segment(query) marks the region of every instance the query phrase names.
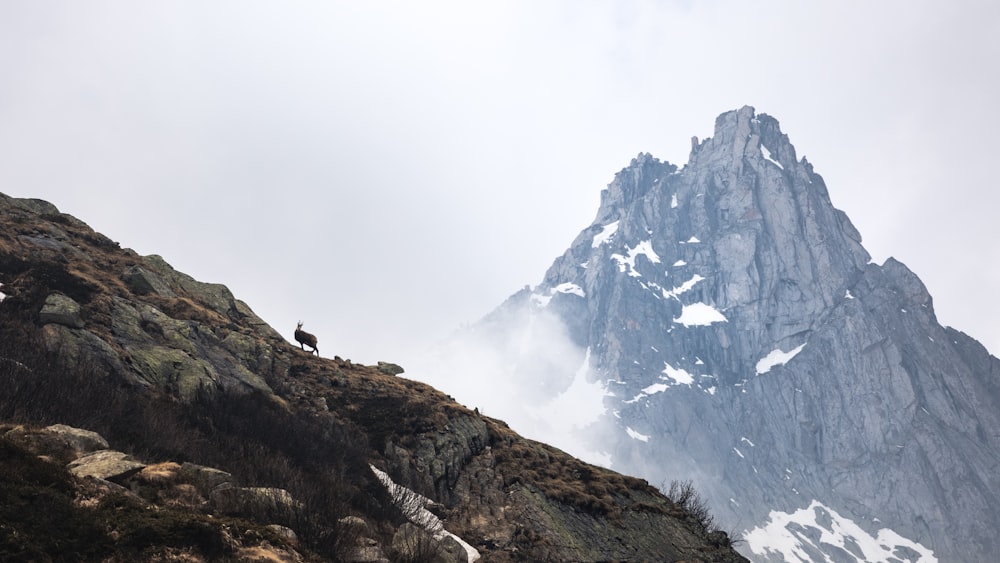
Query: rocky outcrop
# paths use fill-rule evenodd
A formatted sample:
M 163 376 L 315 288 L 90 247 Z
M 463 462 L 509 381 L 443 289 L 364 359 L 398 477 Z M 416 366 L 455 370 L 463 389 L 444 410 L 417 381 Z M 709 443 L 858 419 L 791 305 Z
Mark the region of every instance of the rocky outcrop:
M 442 528 L 432 530 L 433 548 L 451 558 L 457 542 L 470 560 L 476 552 L 488 561 L 661 559 L 741 561 L 724 534 L 712 534 L 647 483 L 585 464 L 558 450 L 521 438 L 499 421 L 481 416 L 427 385 L 401 377 L 402 367 L 386 361 L 372 367 L 304 354 L 267 325 L 223 285 L 202 283 L 173 269 L 160 256 L 139 256 L 44 202 L 17 200 L 0 195 L 0 277 L 5 297 L 0 304 L 0 412 L 50 421 L 62 409 L 75 420 L 95 421 L 107 436 L 116 436 L 138 451 L 163 452 L 198 463 L 143 462 L 98 444 L 66 443 L 60 450 L 87 491 L 82 497 L 93 510 L 107 510 L 109 494 L 144 520 L 165 513 L 170 522 L 155 529 L 193 535 L 226 557 L 240 559 L 245 540 L 218 531 L 242 529 L 257 544 L 294 537 L 333 560 L 383 560 L 389 553 L 405 507 L 368 469 L 375 466 L 421 501 L 421 514 L 433 516 Z M 248 514 L 287 528 L 269 535 L 240 523 Z M 193 523 L 173 510 L 199 513 Z M 255 482 L 237 483 L 234 474 Z M 404 531 L 400 546 L 412 542 Z M 150 502 L 161 510 L 142 510 Z
M 81 317 L 81 310 L 79 304 L 72 299 L 66 296 L 54 293 L 47 298 L 39 314 L 39 321 L 43 324 L 55 323 L 66 327 L 79 329 L 84 327 L 84 323 Z
M 264 377 L 287 370 L 287 363 L 275 357 L 274 346 L 284 340 L 223 285 L 199 282 L 173 268 L 157 255 L 142 257 L 127 249 L 123 250 L 76 218 L 59 212 L 52 204 L 0 197 L 0 211 L 9 227 L 0 237 L 0 273 L 4 273 L 5 293 L 15 301 L 33 301 L 48 348 L 79 360 L 100 365 L 115 373 L 128 373 L 139 384 L 176 389 L 179 394 L 189 398 L 200 389 L 231 388 L 270 390 Z
M 969 337 L 937 323 L 931 297 L 919 279 L 900 262 L 872 263 L 847 215 L 833 207 L 825 182 L 796 151 L 773 118 L 746 107 L 719 116 L 713 137 L 696 143 L 683 169 L 641 153 L 603 191 L 597 217 L 553 264 L 537 287 L 517 293 L 472 330 L 487 334 L 507 363 L 523 370 L 545 365 L 543 376 L 512 373 L 509 380 L 531 382 L 536 390 L 524 399 L 541 406 L 569 388 L 586 354 L 591 380 L 604 387 L 606 414 L 586 431 L 593 450 L 608 452 L 614 468 L 659 482 L 692 477 L 724 527 L 752 529 L 767 520 L 771 512 L 792 513 L 816 500 L 874 535 L 885 527 L 930 549 L 942 560 L 981 560 L 1000 550 L 993 530 L 1000 527 L 998 464 L 1000 448 L 993 437 L 1000 428 L 1000 362 Z M 558 319 L 577 351 L 532 349 L 529 355 L 511 356 L 525 319 Z M 503 415 L 505 406 L 488 403 L 482 405 Z
M 301 508 L 301 504 L 293 498 L 289 492 L 283 489 L 272 487 L 216 487 L 210 494 L 210 500 L 215 509 L 228 514 L 290 514 Z
M 128 454 L 111 450 L 101 450 L 83 456 L 71 462 L 68 466 L 70 473 L 78 477 L 92 477 L 113 482 L 120 481 L 138 472 L 144 468 L 146 464 L 136 461 Z
M 282 489 L 232 488 L 233 493 L 213 504 L 205 503 L 199 494 L 200 488 L 187 478 L 201 477 L 216 470 L 194 466 L 182 472 L 180 464 L 169 462 L 147 465 L 124 453 L 107 449 L 107 441 L 97 433 L 60 424 L 41 428 L 20 426 L 0 428 L 0 448 L 5 448 L 3 460 L 4 490 L 32 499 L 34 510 L 57 511 L 42 518 L 55 518 L 61 528 L 48 530 L 25 525 L 4 506 L 4 529 L 11 532 L 0 541 L 0 554 L 6 560 L 42 560 L 62 558 L 87 559 L 101 555 L 100 560 L 162 560 L 167 554 L 184 553 L 184 559 L 208 560 L 221 558 L 237 560 L 306 561 L 296 549 L 298 542 L 295 532 L 283 526 L 228 520 L 223 515 L 236 512 L 255 519 L 270 510 L 294 508 L 294 500 Z M 64 551 L 39 552 L 38 544 L 47 543 L 36 535 L 55 535 Z M 44 461 L 29 464 L 24 451 Z M 77 529 L 81 522 L 95 521 L 93 528 Z M 32 480 L 41 480 L 46 488 L 37 491 Z M 67 497 L 63 504 L 54 503 L 62 494 Z M 178 530 L 196 531 L 188 536 Z M 206 518 L 205 511 L 218 517 Z M 12 450 L 6 447 L 7 443 L 17 446 Z M 27 463 L 34 471 L 24 470 Z M 102 510 L 111 510 L 110 518 Z M 71 547 L 78 541 L 82 547 Z

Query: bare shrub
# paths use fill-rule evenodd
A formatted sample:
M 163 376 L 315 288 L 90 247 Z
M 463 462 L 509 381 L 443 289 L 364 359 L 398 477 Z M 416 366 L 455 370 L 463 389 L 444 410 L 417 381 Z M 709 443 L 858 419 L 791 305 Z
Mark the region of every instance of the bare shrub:
M 686 512 L 707 532 L 717 531 L 714 518 L 710 513 L 707 502 L 695 488 L 691 480 L 679 481 L 673 479 L 664 494 L 667 498 Z
M 439 542 L 428 532 L 413 524 L 405 523 L 397 530 L 392 539 L 390 558 L 393 563 L 430 563 L 436 561 L 440 561 L 443 555 L 443 550 Z

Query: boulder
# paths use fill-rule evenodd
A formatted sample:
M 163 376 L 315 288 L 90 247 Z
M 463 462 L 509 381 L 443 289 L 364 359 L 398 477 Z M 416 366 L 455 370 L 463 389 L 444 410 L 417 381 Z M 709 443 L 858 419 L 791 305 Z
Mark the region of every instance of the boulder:
M 177 476 L 183 481 L 188 482 L 194 485 L 200 494 L 208 498 L 217 489 L 227 488 L 232 486 L 233 478 L 230 473 L 215 468 L 207 467 L 193 463 L 185 462 L 181 466 Z
M 210 494 L 210 500 L 214 508 L 220 512 L 228 514 L 250 514 L 258 518 L 270 515 L 287 515 L 301 508 L 301 503 L 295 500 L 289 492 L 283 489 L 270 487 L 229 487 L 227 488 L 217 488 Z
M 129 268 L 123 276 L 123 280 L 132 292 L 142 295 L 149 294 L 154 294 L 166 297 L 176 297 L 176 295 L 159 275 L 143 267 L 137 265 Z
M 71 447 L 78 452 L 83 453 L 89 453 L 101 450 L 109 449 L 109 442 L 98 433 L 88 430 L 73 427 L 62 424 L 57 424 L 46 427 L 40 432 L 62 442 Z
M 79 304 L 70 297 L 57 293 L 53 293 L 48 296 L 39 314 L 39 319 L 41 324 L 46 324 L 53 323 L 69 327 L 70 328 L 80 329 L 84 327 L 84 323 L 81 316 L 81 309 Z
M 40 429 L 33 429 L 20 425 L 5 432 L 4 437 L 40 457 L 63 463 L 67 463 L 78 458 L 82 454 L 109 448 L 107 441 L 97 433 L 63 425 L 55 425 Z
M 298 545 L 299 539 L 295 531 L 288 527 L 276 524 L 270 524 L 265 527 L 272 531 L 285 541 L 291 545 Z
M 135 460 L 129 455 L 122 452 L 111 450 L 100 450 L 79 458 L 69 463 L 68 468 L 71 473 L 78 477 L 92 477 L 109 481 L 123 480 L 143 469 L 146 465 Z
M 397 364 L 383 361 L 378 361 L 377 366 L 378 371 L 384 374 L 389 375 L 398 375 L 404 373 L 404 369 Z

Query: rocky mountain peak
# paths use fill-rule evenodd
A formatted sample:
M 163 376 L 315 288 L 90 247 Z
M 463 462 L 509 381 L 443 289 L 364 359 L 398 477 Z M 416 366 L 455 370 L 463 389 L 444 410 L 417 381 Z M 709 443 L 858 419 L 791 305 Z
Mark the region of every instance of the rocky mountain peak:
M 596 218 L 550 266 L 539 285 L 507 302 L 475 328 L 511 369 L 508 380 L 524 386 L 534 413 L 554 413 L 537 424 L 552 424 L 565 397 L 591 397 L 589 422 L 559 446 L 579 448 L 581 441 L 613 467 L 659 482 L 691 475 L 729 525 L 745 527 L 759 560 L 795 560 L 789 551 L 758 543 L 787 532 L 793 552 L 821 560 L 916 560 L 932 552 L 944 560 L 982 560 L 1000 549 L 992 530 L 1000 527 L 997 434 L 1000 430 L 1000 362 L 964 333 L 938 325 L 930 295 L 918 276 L 894 258 L 874 265 L 849 217 L 834 207 L 824 180 L 796 150 L 776 119 L 747 107 L 719 115 L 712 138 L 694 140 L 689 162 L 682 169 L 641 153 L 605 188 Z M 830 532 L 833 521 L 853 523 L 869 537 L 810 542 L 807 538 Z M 480 404 L 500 413 L 504 406 L 482 396 Z M 870 540 L 876 552 L 857 547 Z M 897 544 L 874 539 L 903 537 Z
M 566 254 L 552 265 L 538 291 L 564 293 L 554 304 L 568 309 L 569 318 L 585 315 L 602 305 L 593 302 L 608 293 L 594 286 L 615 278 L 643 289 L 643 297 L 630 304 L 651 318 L 666 310 L 674 320 L 653 330 L 634 319 L 624 325 L 637 327 L 628 340 L 660 349 L 662 362 L 692 364 L 695 348 L 722 381 L 737 382 L 754 374 L 756 358 L 777 346 L 801 345 L 814 323 L 831 307 L 842 301 L 871 258 L 860 244 L 861 238 L 845 214 L 833 207 L 823 182 L 806 163 L 796 161 L 796 152 L 776 120 L 746 107 L 719 116 L 714 136 L 699 143 L 683 170 L 642 153 L 617 175 L 602 194 L 602 203 L 594 223 L 580 234 Z M 555 289 L 571 284 L 595 299 L 572 303 L 572 295 Z M 602 365 L 605 369 L 621 374 L 622 365 Z M 581 343 L 591 340 L 578 332 L 575 339 Z M 649 376 L 637 378 L 637 383 L 649 384 Z M 643 305 L 651 295 L 658 303 Z M 736 340 L 724 335 L 734 331 Z

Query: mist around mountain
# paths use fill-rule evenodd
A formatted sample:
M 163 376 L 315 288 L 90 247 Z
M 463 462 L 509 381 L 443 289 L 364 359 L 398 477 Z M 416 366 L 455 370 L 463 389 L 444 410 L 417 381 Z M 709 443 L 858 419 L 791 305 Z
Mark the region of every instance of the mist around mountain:
M 689 478 L 707 496 L 720 524 L 748 540 L 741 551 L 756 561 L 984 561 L 1000 552 L 995 530 L 1000 528 L 1000 443 L 1000 362 L 972 337 L 937 322 L 931 297 L 917 276 L 895 258 L 873 264 L 851 219 L 833 206 L 825 181 L 795 149 L 774 118 L 747 107 L 718 116 L 713 137 L 693 140 L 689 161 L 682 167 L 640 153 L 605 189 L 594 221 L 581 231 L 535 286 L 526 287 L 429 355 L 429 366 L 477 365 L 475 372 L 452 377 L 446 369 L 418 374 L 439 387 L 452 389 L 459 401 L 505 419 L 524 434 L 546 440 L 581 457 L 658 484 Z

